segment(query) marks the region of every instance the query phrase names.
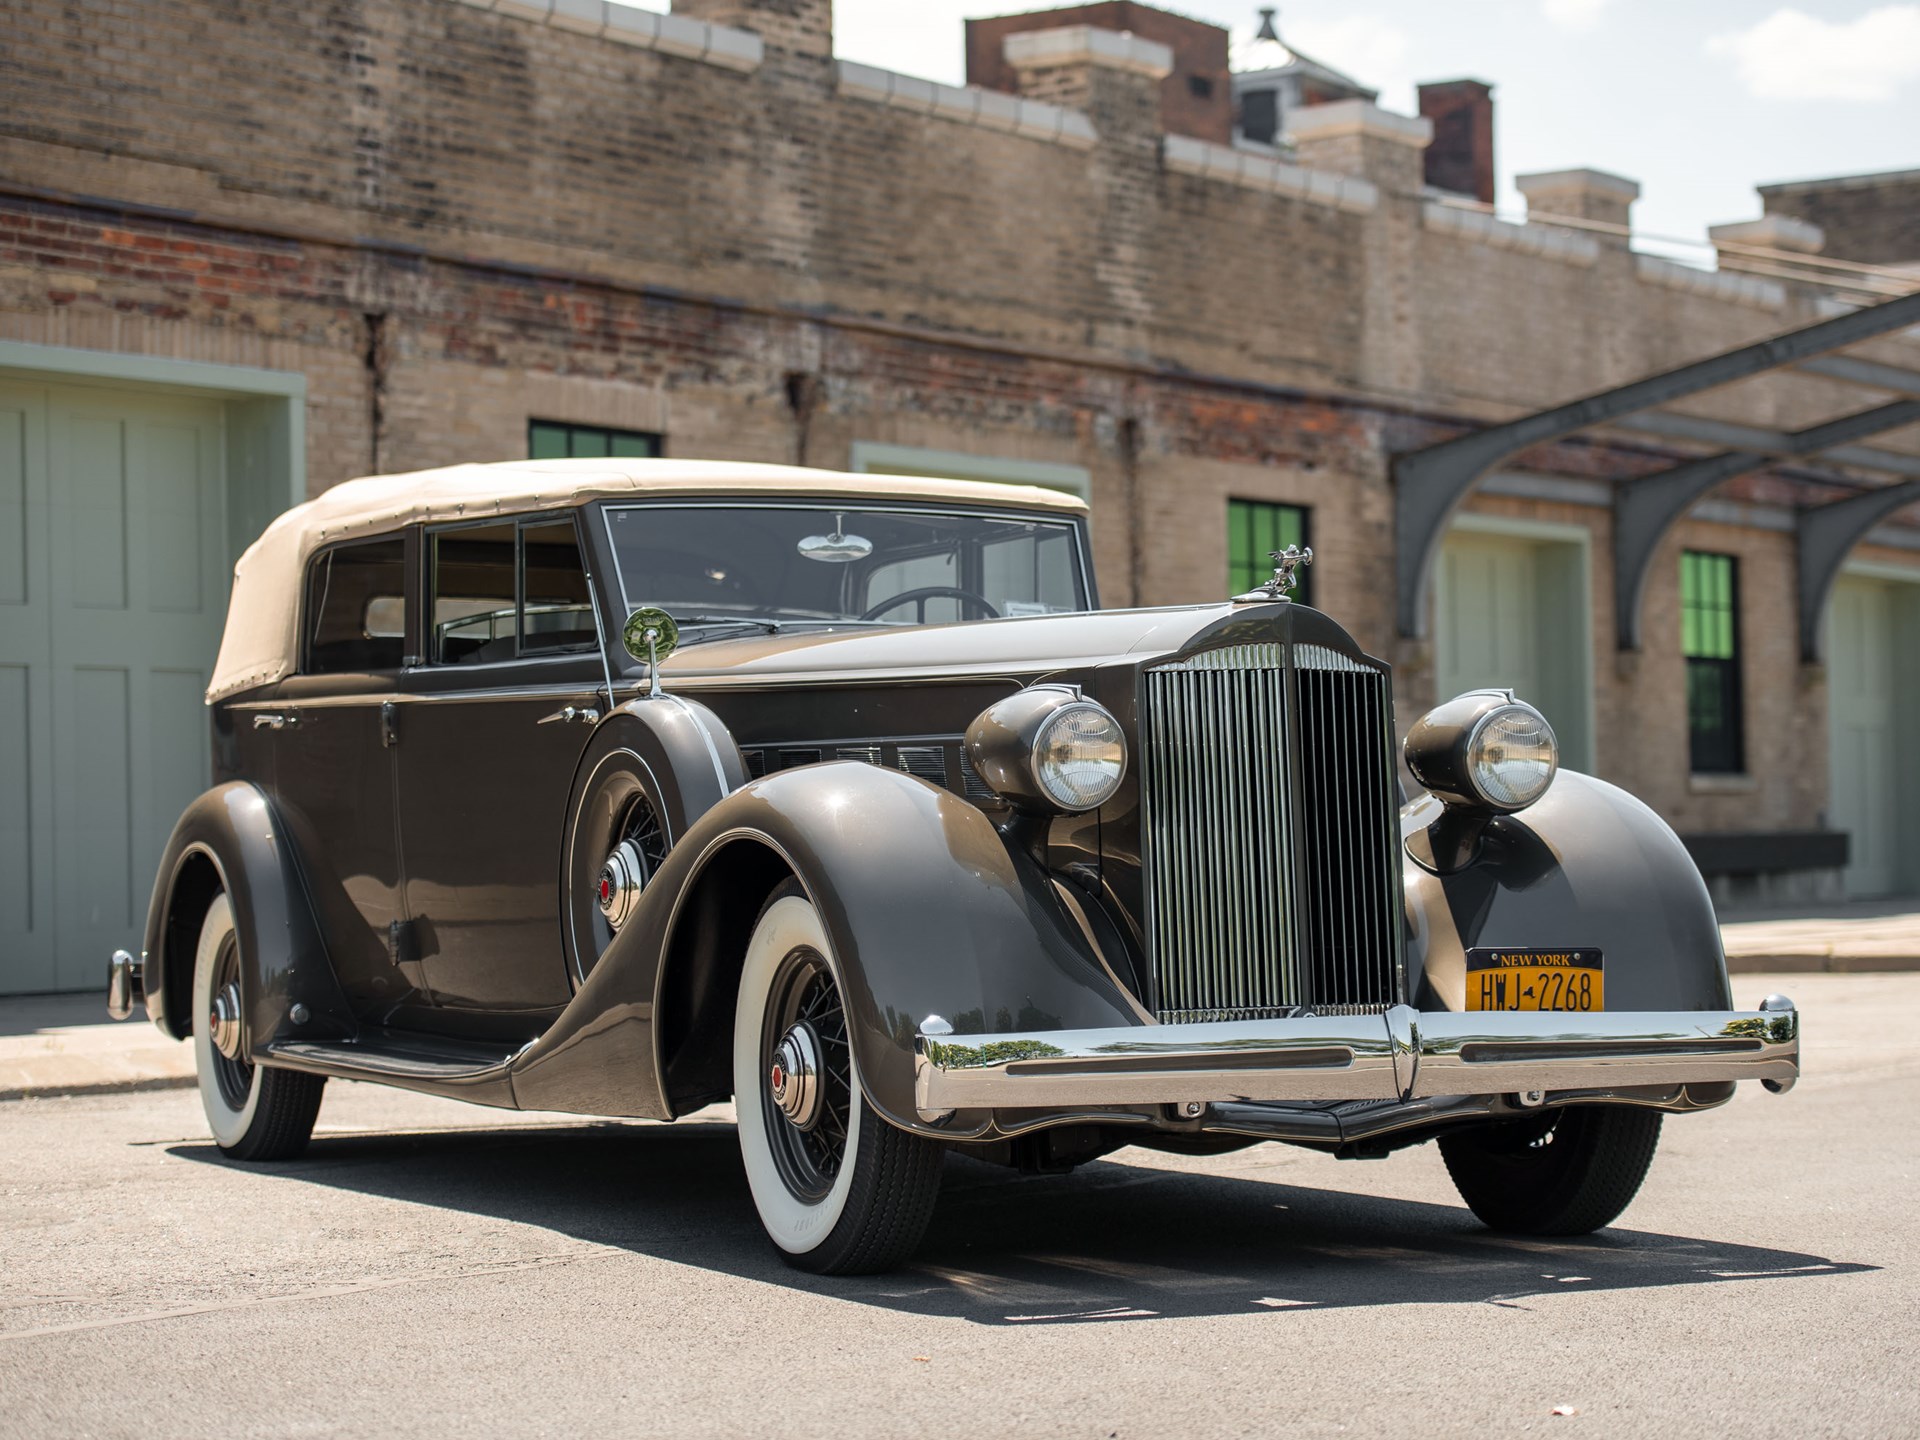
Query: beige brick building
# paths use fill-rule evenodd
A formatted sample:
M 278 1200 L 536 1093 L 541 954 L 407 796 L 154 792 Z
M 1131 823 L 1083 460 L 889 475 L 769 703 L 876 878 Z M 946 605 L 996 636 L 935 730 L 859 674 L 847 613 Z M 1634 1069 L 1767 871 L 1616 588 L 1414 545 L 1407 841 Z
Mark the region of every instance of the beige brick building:
M 1788 461 L 1715 490 L 1668 533 L 1649 576 L 1640 649 L 1617 646 L 1611 555 L 1616 483 L 1701 453 L 1686 433 L 1617 429 L 1538 447 L 1480 484 L 1442 547 L 1424 635 L 1401 635 L 1394 610 L 1394 458 L 1441 439 L 1818 321 L 1898 288 L 1881 267 L 1822 268 L 1806 222 L 1729 232 L 1720 271 L 1682 266 L 1627 247 L 1633 182 L 1583 169 L 1523 179 L 1535 222 L 1517 225 L 1427 186 L 1430 123 L 1355 98 L 1291 108 L 1278 144 L 1234 138 L 1231 88 L 1196 71 L 1176 96 L 1174 45 L 1091 24 L 1034 22 L 999 36 L 1001 89 L 947 87 L 834 59 L 830 0 L 676 0 L 671 17 L 596 0 L 363 0 L 253 7 L 230 0 L 0 0 L 0 547 L 0 936 L 84 909 L 44 966 L 0 974 L 0 991 L 94 983 L 94 943 L 145 905 L 142 879 L 103 897 L 77 877 L 142 873 L 198 772 L 191 658 L 140 671 L 81 621 L 104 606 L 172 616 L 212 655 L 224 565 L 277 508 L 355 474 L 527 455 L 529 444 L 657 446 L 668 453 L 1036 480 L 1087 494 L 1107 605 L 1201 601 L 1229 593 L 1234 502 L 1304 527 L 1317 554 L 1311 598 L 1398 665 L 1402 724 L 1443 691 L 1505 677 L 1541 700 L 1575 764 L 1632 788 L 1688 835 L 1719 835 L 1723 889 L 1806 894 L 1920 889 L 1920 783 L 1911 656 L 1920 650 L 1920 526 L 1894 517 L 1853 551 L 1842 587 L 1849 630 L 1824 666 L 1804 660 L 1793 623 L 1796 513 L 1889 476 L 1844 464 Z M 1682 550 L 1733 558 L 1737 643 L 1729 657 L 1739 742 L 1710 772 L 1698 769 L 1682 622 Z M 1770 374 L 1678 407 L 1721 423 L 1790 433 L 1891 397 L 1797 370 Z M 1855 352 L 1910 377 L 1920 373 L 1920 342 L 1909 332 Z M 64 579 L 117 557 L 132 583 L 104 599 Z M 1882 455 L 1920 456 L 1913 428 L 1874 441 Z M 1223 48 L 1197 37 L 1179 53 L 1202 71 Z M 213 578 L 187 586 L 182 536 Z M 1816 831 L 1854 834 L 1851 868 Z M 119 550 L 86 551 L 103 522 Z M 102 771 L 88 746 L 131 757 Z

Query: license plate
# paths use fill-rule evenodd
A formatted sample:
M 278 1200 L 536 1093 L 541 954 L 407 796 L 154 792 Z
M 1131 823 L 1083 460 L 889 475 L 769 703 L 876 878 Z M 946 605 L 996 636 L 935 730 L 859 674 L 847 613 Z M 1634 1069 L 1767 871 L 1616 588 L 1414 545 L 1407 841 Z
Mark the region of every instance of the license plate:
M 1604 1009 L 1602 952 L 1597 949 L 1512 949 L 1476 948 L 1467 950 L 1466 1010 L 1585 1012 Z

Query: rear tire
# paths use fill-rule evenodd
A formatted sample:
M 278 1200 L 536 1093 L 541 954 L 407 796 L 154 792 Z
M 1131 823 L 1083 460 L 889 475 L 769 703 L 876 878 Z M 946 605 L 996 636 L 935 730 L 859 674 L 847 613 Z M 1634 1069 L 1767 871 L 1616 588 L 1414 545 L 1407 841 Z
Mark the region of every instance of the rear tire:
M 1575 1106 L 1533 1117 L 1480 1127 L 1440 1138 L 1440 1150 L 1457 1189 L 1473 1213 L 1492 1229 L 1532 1235 L 1567 1236 L 1591 1233 L 1613 1222 L 1634 1198 L 1650 1167 L 1660 1134 L 1662 1115 L 1657 1111 L 1624 1106 Z
M 223 892 L 215 897 L 205 917 L 196 950 L 193 978 L 193 1043 L 200 1092 L 212 1135 L 224 1154 L 242 1162 L 290 1159 L 305 1150 L 318 1114 L 326 1077 L 254 1065 L 248 1055 L 241 987 L 243 966 L 229 899 Z
M 867 1105 L 848 1037 L 838 969 L 820 917 L 796 884 L 778 889 L 762 911 L 749 942 L 739 991 L 734 1038 L 734 1078 L 738 1131 L 747 1178 L 764 1229 L 792 1265 L 818 1274 L 879 1273 L 901 1264 L 919 1244 L 937 1199 L 945 1150 L 940 1143 L 893 1127 Z

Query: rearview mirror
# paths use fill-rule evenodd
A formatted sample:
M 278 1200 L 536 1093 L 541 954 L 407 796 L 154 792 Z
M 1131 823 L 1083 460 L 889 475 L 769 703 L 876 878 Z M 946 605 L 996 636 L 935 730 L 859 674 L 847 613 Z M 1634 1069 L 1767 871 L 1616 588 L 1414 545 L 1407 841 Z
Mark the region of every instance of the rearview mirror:
M 825 563 L 846 563 L 866 558 L 872 552 L 873 544 L 868 538 L 855 534 L 843 534 L 843 513 L 836 513 L 834 531 L 828 535 L 815 534 L 801 538 L 796 547 L 802 558 Z

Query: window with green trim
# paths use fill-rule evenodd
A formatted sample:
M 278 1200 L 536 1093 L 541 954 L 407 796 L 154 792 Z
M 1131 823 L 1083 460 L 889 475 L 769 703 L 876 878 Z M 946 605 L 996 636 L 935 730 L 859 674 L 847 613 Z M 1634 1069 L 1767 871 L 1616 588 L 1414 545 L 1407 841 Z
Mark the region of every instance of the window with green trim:
M 1239 595 L 1271 580 L 1275 566 L 1269 555 L 1290 545 L 1309 546 L 1309 512 L 1306 507 L 1235 499 L 1228 502 L 1228 595 Z M 1289 597 L 1302 603 L 1311 603 L 1311 572 L 1303 567 L 1298 571 Z
M 1685 550 L 1681 558 L 1682 646 L 1686 669 L 1687 707 L 1691 770 L 1697 774 L 1738 773 L 1744 770 L 1737 558 L 1732 556 Z
M 580 458 L 652 458 L 662 455 L 662 440 L 658 434 L 537 420 L 529 421 L 529 456 L 533 459 Z

